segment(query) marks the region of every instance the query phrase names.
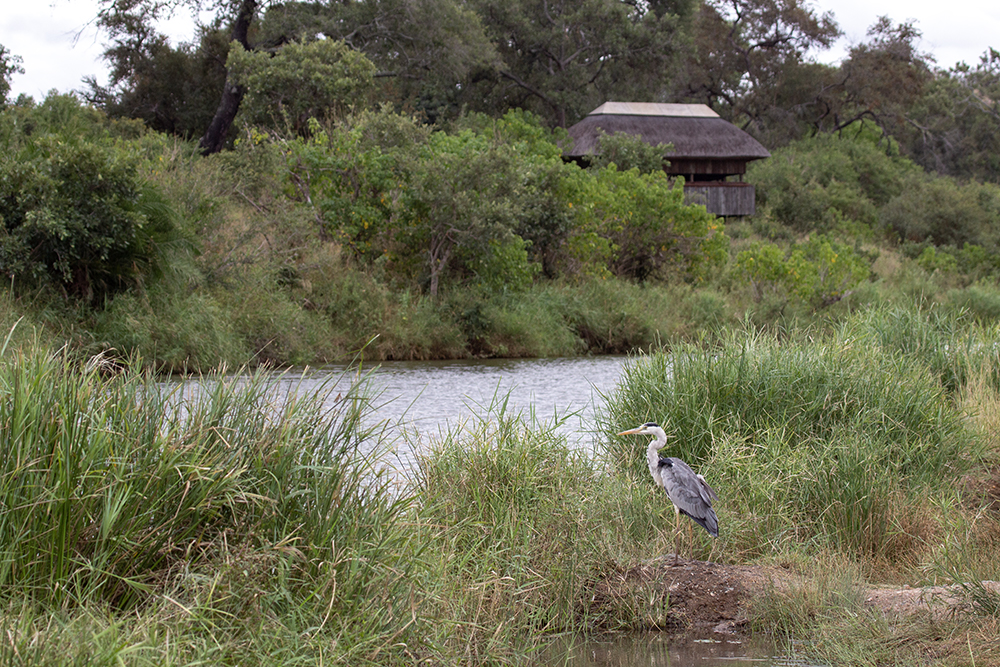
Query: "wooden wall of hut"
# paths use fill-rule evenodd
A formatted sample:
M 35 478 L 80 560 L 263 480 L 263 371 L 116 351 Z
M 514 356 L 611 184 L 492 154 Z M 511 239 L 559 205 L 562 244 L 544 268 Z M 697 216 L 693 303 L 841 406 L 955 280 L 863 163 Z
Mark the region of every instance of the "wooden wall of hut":
M 707 175 L 724 176 L 745 174 L 747 160 L 740 158 L 720 158 L 706 159 L 672 158 L 667 156 L 668 163 L 665 167 L 665 171 L 671 175 Z
M 721 216 L 746 216 L 755 214 L 755 189 L 753 185 L 740 182 L 698 182 L 684 185 L 685 202 L 689 204 L 704 204 L 708 212 Z

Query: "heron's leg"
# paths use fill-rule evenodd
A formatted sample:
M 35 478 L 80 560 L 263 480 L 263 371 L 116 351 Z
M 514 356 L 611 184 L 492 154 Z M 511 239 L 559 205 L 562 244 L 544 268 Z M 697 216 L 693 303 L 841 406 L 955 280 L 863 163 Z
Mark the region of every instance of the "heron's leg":
M 674 545 L 675 547 L 674 556 L 674 564 L 678 564 L 679 554 L 679 547 L 681 526 L 680 525 L 680 514 L 679 509 L 676 505 L 674 506 L 675 512 Z

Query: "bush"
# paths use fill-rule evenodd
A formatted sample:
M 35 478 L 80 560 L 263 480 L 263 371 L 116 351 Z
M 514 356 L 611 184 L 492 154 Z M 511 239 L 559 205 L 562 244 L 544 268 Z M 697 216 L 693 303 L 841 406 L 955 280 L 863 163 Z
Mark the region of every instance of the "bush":
M 136 176 L 136 162 L 113 147 L 93 143 L 40 139 L 28 151 L 0 158 L 0 216 L 6 231 L 0 242 L 0 271 L 31 287 L 45 280 L 61 286 L 71 295 L 87 303 L 101 304 L 104 298 L 136 284 L 159 259 L 155 245 L 173 234 L 173 222 L 168 203 L 151 189 L 142 187 Z
M 749 284 L 754 301 L 759 303 L 767 296 L 779 297 L 785 293 L 794 294 L 816 308 L 830 305 L 840 300 L 870 275 L 870 270 L 867 261 L 850 247 L 821 235 L 815 235 L 806 241 L 793 246 L 787 258 L 782 250 L 775 245 L 756 243 L 738 253 L 735 262 L 737 270 L 745 282 Z
M 115 134 L 131 134 L 129 123 L 108 123 L 100 113 L 82 106 L 73 96 L 50 95 L 42 105 L 20 107 L 4 112 L 1 128 L 6 149 L 0 157 L 0 219 L 4 232 L 0 241 L 0 269 L 11 278 L 16 289 L 53 285 L 83 303 L 100 307 L 106 298 L 151 278 L 165 265 L 164 248 L 181 241 L 171 203 L 154 187 L 138 177 L 140 155 L 131 142 L 116 141 Z
M 845 233 L 852 236 L 869 235 L 878 221 L 878 210 L 901 191 L 904 178 L 920 170 L 907 160 L 886 154 L 886 150 L 867 136 L 840 136 L 824 134 L 794 142 L 784 148 L 776 150 L 771 159 L 752 163 L 748 171 L 748 179 L 757 185 L 758 205 L 783 224 L 799 232 Z
M 117 296 L 104 311 L 96 315 L 95 335 L 99 351 L 108 351 L 121 358 L 135 357 L 147 360 L 161 372 L 172 373 L 199 372 L 226 366 L 236 367 L 252 357 L 252 352 L 233 319 L 233 311 L 224 308 L 209 294 L 202 292 L 184 295 L 173 291 L 157 288 L 145 293 L 128 293 Z
M 1000 214 L 1000 190 L 997 186 L 972 183 L 963 186 L 947 177 L 922 177 L 909 179 L 904 190 L 886 204 L 880 215 L 881 224 L 903 240 L 920 243 L 926 241 L 939 245 L 963 246 L 967 244 L 978 245 L 988 249 L 996 249 L 1000 240 L 996 229 Z

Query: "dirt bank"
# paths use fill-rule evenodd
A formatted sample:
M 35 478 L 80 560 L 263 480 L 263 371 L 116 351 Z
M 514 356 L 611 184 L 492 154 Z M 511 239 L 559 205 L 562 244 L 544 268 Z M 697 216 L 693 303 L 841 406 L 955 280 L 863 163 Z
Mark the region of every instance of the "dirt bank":
M 755 597 L 774 591 L 791 591 L 809 583 L 790 569 L 772 566 L 750 566 L 728 565 L 682 558 L 676 561 L 669 555 L 625 570 L 616 570 L 593 585 L 589 611 L 593 614 L 607 614 L 609 607 L 624 600 L 640 604 L 646 609 L 647 625 L 652 628 L 734 633 L 746 626 L 748 606 Z M 969 598 L 959 586 L 935 586 L 920 588 L 875 587 L 862 592 L 864 603 L 889 615 L 930 614 L 935 620 L 971 610 Z M 984 589 L 1000 593 L 1000 582 L 983 582 Z

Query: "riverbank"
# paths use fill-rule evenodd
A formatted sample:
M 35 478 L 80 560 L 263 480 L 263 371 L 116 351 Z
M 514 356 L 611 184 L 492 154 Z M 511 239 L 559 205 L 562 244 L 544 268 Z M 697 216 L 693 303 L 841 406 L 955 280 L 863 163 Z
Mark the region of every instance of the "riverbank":
M 285 367 L 365 360 L 504 358 L 623 354 L 692 342 L 715 343 L 724 333 L 751 328 L 779 333 L 810 329 L 824 334 L 865 308 L 918 305 L 994 324 L 1000 317 L 996 239 L 986 233 L 995 217 L 996 186 L 940 184 L 949 198 L 911 205 L 927 186 L 907 160 L 885 154 L 881 135 L 806 141 L 775 153 L 774 168 L 755 164 L 759 210 L 752 218 L 725 222 L 683 202 L 681 188 L 663 175 L 607 165 L 584 170 L 561 160 L 558 138 L 528 114 L 512 113 L 499 120 L 471 115 L 451 128 L 431 128 L 386 110 L 355 115 L 294 138 L 244 127 L 233 150 L 205 158 L 193 143 L 149 131 L 133 121 L 111 121 L 71 96 L 52 94 L 39 104 L 25 100 L 0 111 L 0 132 L 8 148 L 11 191 L 2 212 L 9 234 L 8 278 L 0 295 L 0 330 L 21 321 L 14 338 L 72 350 L 83 359 L 101 355 L 171 373 L 201 373 L 224 367 Z M 433 177 L 443 163 L 483 170 L 449 186 Z M 880 186 L 859 182 L 843 191 L 845 180 L 875 170 Z M 791 180 L 780 166 L 795 163 L 805 171 Z M 100 195 L 114 173 L 114 197 Z M 37 228 L 24 220 L 60 220 Z M 832 165 L 855 165 L 840 173 Z
M 822 664 L 964 664 L 991 665 L 1000 663 L 1000 643 L 995 639 L 996 619 L 978 603 L 1000 597 L 1000 582 L 990 581 L 920 586 L 872 585 L 862 580 L 843 581 L 835 592 L 826 588 L 829 575 L 801 565 L 732 565 L 680 558 L 667 554 L 632 567 L 594 584 L 593 606 L 618 606 L 628 599 L 661 599 L 663 613 L 649 618 L 645 629 L 711 638 L 723 636 L 746 638 L 762 633 L 773 636 L 788 656 L 802 653 L 805 646 L 811 660 L 820 660 Z M 768 627 L 770 613 L 796 614 L 797 634 L 781 635 L 788 627 Z

